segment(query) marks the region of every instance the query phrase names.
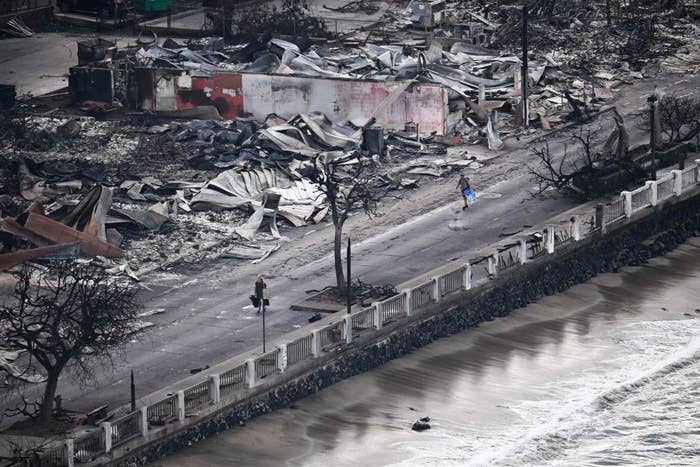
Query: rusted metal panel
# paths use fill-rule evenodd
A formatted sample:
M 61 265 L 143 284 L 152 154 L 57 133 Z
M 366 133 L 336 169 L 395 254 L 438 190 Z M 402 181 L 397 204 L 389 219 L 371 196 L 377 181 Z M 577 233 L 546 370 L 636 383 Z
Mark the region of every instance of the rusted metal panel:
M 10 253 L 0 254 L 0 270 L 6 270 L 30 260 L 40 258 L 57 258 L 76 257 L 80 250 L 78 242 L 74 243 L 68 243 L 51 245 L 32 249 L 22 250 Z
M 88 256 L 122 257 L 123 253 L 120 249 L 87 233 L 76 230 L 61 223 L 36 213 L 30 213 L 24 225 L 25 228 L 32 231 L 38 235 L 49 239 L 57 243 L 63 243 L 80 242 L 81 251 Z
M 0 224 L 0 230 L 11 234 L 28 241 L 37 246 L 47 246 L 53 244 L 54 242 L 33 232 L 19 224 L 16 220 L 8 217 L 2 220 Z

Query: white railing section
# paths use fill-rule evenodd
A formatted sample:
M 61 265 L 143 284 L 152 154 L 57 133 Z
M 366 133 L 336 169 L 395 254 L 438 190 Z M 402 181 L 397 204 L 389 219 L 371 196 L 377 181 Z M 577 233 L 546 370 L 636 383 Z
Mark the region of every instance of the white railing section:
M 313 356 L 313 335 L 306 335 L 287 344 L 287 365 L 290 366 Z
M 247 377 L 248 370 L 246 364 L 243 364 L 220 374 L 219 390 L 222 397 L 231 394 L 238 390 L 246 387 L 248 382 Z
M 212 401 L 212 398 L 210 392 L 210 385 L 209 381 L 204 381 L 188 388 L 184 390 L 185 402 L 185 416 L 192 415 L 198 409 Z
M 354 313 L 350 316 L 351 330 L 345 330 L 350 333 L 353 339 L 359 337 L 364 332 L 376 329 L 375 316 L 375 307 L 370 307 Z
M 382 326 L 387 323 L 396 319 L 407 315 L 407 293 L 401 293 L 375 304 L 375 305 L 379 311 L 379 315 Z
M 462 291 L 466 288 L 465 281 L 465 267 L 459 267 L 458 269 L 439 276 L 439 286 L 440 296 L 443 297 L 453 293 Z
M 688 167 L 683 170 L 681 176 L 682 181 L 681 184 L 681 189 L 685 190 L 689 188 L 698 183 L 698 170 L 694 167 Z
M 279 370 L 279 349 L 275 349 L 275 350 L 267 353 L 259 357 L 254 360 L 255 380 L 261 379 L 278 372 Z
M 668 199 L 674 195 L 674 183 L 675 177 L 671 174 L 670 174 L 661 178 L 656 182 L 657 198 L 658 201 L 662 201 Z
M 410 292 L 410 312 L 418 310 L 435 302 L 436 301 L 435 292 L 435 285 L 434 281 L 430 281 L 413 288 Z
M 110 423 L 106 422 L 99 428 L 72 439 L 65 440 L 65 444 L 51 448 L 41 455 L 47 465 L 71 465 L 75 462 L 88 462 L 120 445 L 147 435 L 149 431 L 173 421 L 181 421 L 203 407 L 220 403 L 223 396 L 244 395 L 246 390 L 260 384 L 261 379 L 281 372 L 289 366 L 317 358 L 327 351 L 349 344 L 363 333 L 381 329 L 383 323 L 405 319 L 417 311 L 439 302 L 442 297 L 468 290 L 478 283 L 494 277 L 499 272 L 553 252 L 560 245 L 587 237 L 600 231 L 605 234 L 605 226 L 630 216 L 634 212 L 695 187 L 700 181 L 700 160 L 696 160 L 695 165 L 671 174 L 631 192 L 622 192 L 620 197 L 603 206 L 599 204 L 598 214 L 580 214 L 559 224 L 552 224 L 511 244 L 503 245 L 488 256 L 471 260 L 466 264 L 364 309 L 354 312 L 331 324 L 312 330 L 310 334 L 288 342 L 273 350 L 217 375 L 209 375 L 208 379 L 139 409 Z M 231 403 L 230 397 L 225 403 Z
M 74 457 L 77 462 L 88 462 L 100 455 L 106 452 L 105 433 L 104 429 L 98 429 L 74 440 Z
M 498 250 L 498 256 L 497 271 L 501 272 L 509 268 L 517 265 L 521 263 L 521 246 L 519 242 L 517 243 L 509 244 Z
M 562 224 L 554 225 L 552 226 L 554 239 L 554 243 L 555 247 L 562 245 L 573 240 L 573 222 L 570 220 Z
M 320 330 L 320 341 L 321 349 L 325 351 L 332 349 L 342 344 L 344 339 L 344 329 L 345 321 L 340 321 L 335 323 L 331 324 Z
M 471 266 L 471 283 L 472 287 L 489 279 L 488 262 L 488 258 L 482 258 L 470 262 Z
M 136 411 L 112 422 L 111 425 L 111 446 L 113 447 L 131 440 L 142 435 L 141 411 Z
M 71 443 L 67 442 L 57 446 L 45 446 L 41 448 L 41 451 L 36 453 L 37 459 L 34 460 L 39 462 L 28 462 L 25 465 L 33 467 L 64 467 L 68 466 L 69 447 L 73 441 L 69 440 Z M 70 448 L 72 451 L 72 446 Z
M 531 236 L 526 240 L 527 246 L 527 260 L 531 260 L 536 258 L 547 253 L 547 247 L 546 243 L 547 239 L 545 232 L 535 232 L 529 235 Z
M 617 221 L 621 220 L 625 218 L 624 198 L 620 197 L 612 201 L 605 206 L 604 215 L 604 222 L 607 224 L 611 224 Z
M 156 426 L 165 425 L 167 422 L 179 419 L 177 395 L 172 395 L 147 407 L 147 421 L 149 425 Z
M 632 208 L 632 213 L 651 205 L 651 190 L 648 184 L 643 187 L 637 189 L 631 192 L 630 193 Z

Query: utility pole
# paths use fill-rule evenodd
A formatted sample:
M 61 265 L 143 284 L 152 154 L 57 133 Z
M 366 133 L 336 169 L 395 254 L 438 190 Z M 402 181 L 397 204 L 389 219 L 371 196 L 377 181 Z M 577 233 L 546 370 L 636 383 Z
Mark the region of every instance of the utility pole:
M 656 114 L 656 107 L 658 99 L 655 93 L 648 97 L 647 101 L 649 105 L 650 117 L 650 124 L 651 128 L 650 141 L 651 163 L 651 179 L 655 181 L 657 179 L 656 168 L 656 159 L 655 155 L 657 135 Z
M 346 258 L 347 264 L 347 313 L 350 314 L 351 312 L 352 301 L 351 268 L 351 242 L 350 238 L 348 238 Z
M 524 3 L 522 11 L 522 26 L 521 37 L 523 54 L 521 76 L 521 94 L 522 110 L 523 124 L 524 128 L 528 128 L 529 124 L 528 93 L 528 39 L 527 35 L 528 27 L 528 9 L 527 0 L 524 0 Z

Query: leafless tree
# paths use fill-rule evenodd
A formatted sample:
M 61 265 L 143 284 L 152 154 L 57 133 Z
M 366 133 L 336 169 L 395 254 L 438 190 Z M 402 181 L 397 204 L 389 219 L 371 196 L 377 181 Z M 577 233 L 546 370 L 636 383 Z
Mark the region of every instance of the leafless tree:
M 577 134 L 571 134 L 575 142 L 575 148 L 572 152 L 569 145 L 564 145 L 562 156 L 554 155 L 550 149 L 548 141 L 541 147 L 536 147 L 531 150 L 538 160 L 537 166 L 529 168 L 529 173 L 537 185 L 537 190 L 531 195 L 536 196 L 541 195 L 550 189 L 567 190 L 579 198 L 586 199 L 590 194 L 583 191 L 573 183 L 575 179 L 590 171 L 604 159 L 603 154 L 592 150 L 591 133 L 583 134 L 583 129 Z
M 346 286 L 341 255 L 342 247 L 342 231 L 345 223 L 352 211 L 361 208 L 367 216 L 371 218 L 378 215 L 378 202 L 387 195 L 389 188 L 376 169 L 377 165 L 369 158 L 355 154 L 347 157 L 331 158 L 326 155 L 316 156 L 313 160 L 313 167 L 305 171 L 304 175 L 319 186 L 320 191 L 325 195 L 328 201 L 334 226 L 334 258 L 337 287 L 342 293 L 346 293 Z M 357 158 L 356 162 L 348 164 L 350 158 Z
M 137 290 L 132 284 L 113 280 L 103 269 L 94 266 L 67 261 L 54 261 L 47 269 L 36 272 L 29 266 L 23 267 L 17 274 L 13 300 L 0 306 L 0 341 L 9 348 L 25 352 L 27 358 L 22 358 L 23 374 L 41 373 L 45 375 L 45 386 L 38 416 L 42 422 L 48 422 L 53 416 L 54 400 L 60 375 L 67 368 L 74 370 L 76 375 L 89 379 L 94 376 L 94 365 L 98 362 L 111 362 L 113 353 L 120 345 L 126 343 L 135 330 L 135 320 L 139 307 L 135 298 Z
M 673 143 L 683 141 L 693 137 L 700 131 L 700 100 L 689 96 L 683 97 L 671 95 L 667 95 L 662 98 L 658 106 L 660 114 L 661 131 L 665 134 L 669 142 Z
M 630 181 L 644 176 L 644 169 L 628 156 L 629 136 L 624 126 L 622 118 L 615 109 L 613 115 L 615 127 L 603 145 L 598 148 L 594 147 L 591 130 L 584 134 L 582 128 L 578 133 L 571 136 L 574 141 L 574 151 L 566 144 L 561 155 L 553 155 L 548 144 L 532 150 L 538 161 L 536 166 L 529 168 L 529 173 L 537 185 L 537 189 L 530 195 L 539 196 L 551 189 L 568 192 L 580 200 L 588 200 L 599 196 L 605 187 L 599 183 L 600 176 L 618 171 L 623 175 L 622 180 Z

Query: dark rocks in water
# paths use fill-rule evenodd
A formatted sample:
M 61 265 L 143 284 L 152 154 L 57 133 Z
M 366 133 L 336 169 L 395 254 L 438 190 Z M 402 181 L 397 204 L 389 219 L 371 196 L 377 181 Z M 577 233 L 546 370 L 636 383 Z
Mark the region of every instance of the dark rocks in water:
M 430 421 L 430 417 L 423 417 L 415 422 L 412 426 L 412 430 L 415 431 L 423 431 L 427 430 L 431 428 Z

